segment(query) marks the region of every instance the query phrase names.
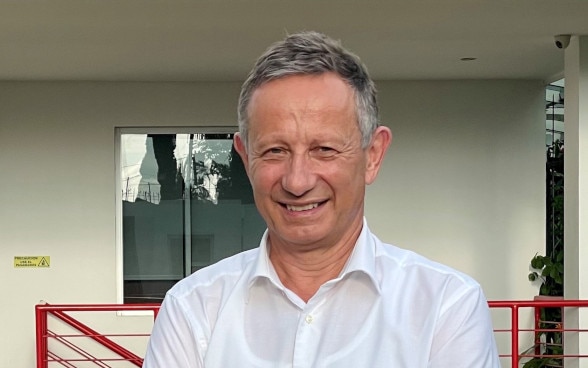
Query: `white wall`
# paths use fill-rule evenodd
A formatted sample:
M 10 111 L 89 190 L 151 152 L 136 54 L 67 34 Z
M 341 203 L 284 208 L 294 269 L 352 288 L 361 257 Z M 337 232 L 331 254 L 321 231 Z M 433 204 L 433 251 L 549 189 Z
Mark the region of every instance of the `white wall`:
M 239 83 L 31 83 L 3 82 L 0 86 L 0 265 L 0 326 L 0 367 L 34 367 L 34 305 L 42 299 L 51 303 L 116 303 L 114 128 L 122 126 L 159 126 L 234 125 Z M 464 81 L 414 82 L 379 82 L 382 120 L 392 127 L 395 137 L 380 177 L 368 190 L 366 214 L 372 229 L 384 240 L 419 252 L 464 271 L 479 279 L 489 299 L 524 299 L 532 297 L 536 290 L 526 281 L 530 257 L 544 248 L 544 91 L 542 83 L 535 81 Z M 19 255 L 50 255 L 50 269 L 14 269 L 13 258 Z
M 544 87 L 540 82 L 506 81 L 454 81 L 450 82 L 392 82 L 379 84 L 383 121 L 392 127 L 394 137 L 385 170 L 369 193 L 367 211 L 371 225 L 385 241 L 414 250 L 472 275 L 481 283 L 489 299 L 507 299 L 529 297 L 534 290 L 527 280 L 529 261 L 536 251 L 544 252 L 545 190 L 545 168 Z

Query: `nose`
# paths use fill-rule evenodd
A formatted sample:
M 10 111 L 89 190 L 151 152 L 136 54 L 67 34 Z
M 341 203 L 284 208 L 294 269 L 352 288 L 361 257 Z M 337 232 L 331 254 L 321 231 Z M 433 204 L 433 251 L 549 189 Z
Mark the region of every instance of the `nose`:
M 316 182 L 316 177 L 313 173 L 312 164 L 307 156 L 302 154 L 297 155 L 290 156 L 289 164 L 285 171 L 282 181 L 282 188 L 286 191 L 297 197 L 300 197 L 311 190 L 314 186 Z

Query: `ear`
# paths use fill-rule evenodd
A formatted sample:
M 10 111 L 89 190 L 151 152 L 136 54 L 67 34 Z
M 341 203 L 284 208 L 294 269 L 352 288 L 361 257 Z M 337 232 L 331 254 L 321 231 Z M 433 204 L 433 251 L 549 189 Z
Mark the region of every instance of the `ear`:
M 235 147 L 235 149 L 241 158 L 243 162 L 245 169 L 248 174 L 249 170 L 248 159 L 247 149 L 244 143 L 240 133 L 236 132 L 234 136 L 233 141 L 233 143 Z
M 387 150 L 392 140 L 392 132 L 388 127 L 380 126 L 374 132 L 371 143 L 366 149 L 366 164 L 365 183 L 368 185 L 374 182 L 380 169 Z

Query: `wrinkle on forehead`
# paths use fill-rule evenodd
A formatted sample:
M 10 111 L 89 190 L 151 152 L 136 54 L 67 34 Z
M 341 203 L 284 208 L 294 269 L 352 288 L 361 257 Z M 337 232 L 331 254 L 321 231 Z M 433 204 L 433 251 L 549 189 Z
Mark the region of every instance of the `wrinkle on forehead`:
M 354 93 L 351 87 L 337 75 L 332 72 L 319 75 L 300 75 L 286 77 L 266 83 L 254 91 L 249 105 L 250 137 L 256 140 L 268 138 L 270 137 L 254 137 L 255 126 L 260 122 L 267 123 L 268 121 L 281 122 L 280 129 L 294 133 L 316 136 L 318 132 L 313 129 L 332 124 L 334 129 L 337 129 L 337 121 L 329 121 L 345 115 L 356 122 L 357 118 Z M 310 82 L 320 84 L 322 88 L 309 88 Z M 344 124 L 340 121 L 342 130 Z M 326 89 L 329 93 L 325 94 Z

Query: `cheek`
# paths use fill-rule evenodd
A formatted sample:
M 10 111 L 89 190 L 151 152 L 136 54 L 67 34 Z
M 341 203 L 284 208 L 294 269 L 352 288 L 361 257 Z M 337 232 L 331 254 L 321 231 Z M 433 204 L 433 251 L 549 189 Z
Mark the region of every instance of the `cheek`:
M 265 165 L 255 165 L 250 168 L 250 176 L 252 185 L 257 193 L 261 194 L 271 191 L 271 188 L 280 183 L 281 177 L 281 172 L 276 165 L 271 166 Z
M 336 181 L 340 185 L 347 185 L 359 182 L 363 183 L 365 178 L 365 167 L 364 163 L 356 160 L 357 161 L 350 161 L 338 163 L 329 167 L 325 167 L 324 173 L 334 181 Z

